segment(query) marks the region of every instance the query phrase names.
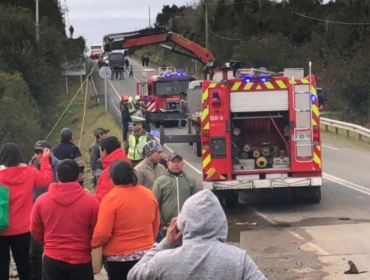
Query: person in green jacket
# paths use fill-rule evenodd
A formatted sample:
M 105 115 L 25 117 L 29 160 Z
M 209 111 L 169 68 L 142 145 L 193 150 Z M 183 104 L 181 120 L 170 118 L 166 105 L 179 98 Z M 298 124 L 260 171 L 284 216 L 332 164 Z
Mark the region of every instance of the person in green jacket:
M 197 190 L 195 179 L 183 171 L 184 164 L 183 157 L 177 153 L 173 153 L 168 158 L 168 172 L 156 179 L 153 186 L 153 192 L 157 199 L 158 200 L 160 216 L 160 230 L 156 241 L 159 242 L 166 236 L 167 229 L 171 223 L 172 219 L 178 216 L 185 201 L 198 191 Z

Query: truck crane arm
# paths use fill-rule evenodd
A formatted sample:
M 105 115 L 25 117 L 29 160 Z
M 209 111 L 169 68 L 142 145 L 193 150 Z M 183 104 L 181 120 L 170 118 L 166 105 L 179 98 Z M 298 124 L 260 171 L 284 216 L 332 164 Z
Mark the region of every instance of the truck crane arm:
M 180 35 L 176 33 L 165 31 L 155 31 L 151 32 L 147 30 L 139 31 L 106 35 L 103 40 L 104 40 L 104 49 L 107 51 L 111 51 L 117 49 L 125 49 L 137 47 L 141 47 L 149 45 L 158 44 L 161 46 L 171 50 L 172 52 L 195 59 L 206 65 L 211 62 L 215 62 L 215 58 L 211 51 L 207 49 L 202 47 L 196 43 L 192 41 L 187 39 Z M 163 44 L 167 42 L 172 42 L 179 47 L 174 47 Z

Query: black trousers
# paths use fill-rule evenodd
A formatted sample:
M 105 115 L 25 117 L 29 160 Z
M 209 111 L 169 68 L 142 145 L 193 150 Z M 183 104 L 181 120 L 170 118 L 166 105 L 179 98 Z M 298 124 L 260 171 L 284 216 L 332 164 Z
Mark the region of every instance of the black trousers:
M 129 124 L 128 122 L 123 122 L 123 141 L 126 141 L 128 136 L 128 132 Z
M 9 280 L 10 253 L 10 248 L 12 251 L 13 257 L 16 264 L 18 275 L 20 280 L 31 280 L 30 276 L 31 272 L 29 259 L 30 237 L 30 232 L 24 234 L 9 236 L 0 236 L 0 280 Z
M 108 261 L 108 271 L 109 279 L 112 280 L 127 280 L 127 276 L 132 267 L 140 260 L 138 260 L 134 261 L 120 262 Z
M 94 280 L 93 270 L 91 262 L 86 264 L 71 264 L 64 262 L 52 259 L 45 255 L 44 254 L 43 260 L 43 264 L 44 274 L 47 280 Z
M 31 268 L 31 280 L 42 280 L 42 263 L 43 245 L 38 242 L 31 236 L 29 257 Z

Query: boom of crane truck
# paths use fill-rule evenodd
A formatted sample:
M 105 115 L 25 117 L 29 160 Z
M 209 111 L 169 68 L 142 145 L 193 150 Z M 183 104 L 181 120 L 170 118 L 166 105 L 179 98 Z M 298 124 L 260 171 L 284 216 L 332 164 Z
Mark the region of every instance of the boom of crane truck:
M 302 197 L 313 203 L 319 203 L 321 199 L 322 169 L 321 156 L 321 145 L 319 107 L 315 76 L 303 77 L 303 69 L 286 69 L 283 74 L 279 75 L 263 69 L 238 69 L 235 78 L 228 78 L 231 68 L 224 68 L 222 72 L 223 79 L 219 82 L 211 81 L 204 81 L 202 87 L 201 102 L 201 110 L 195 122 L 200 128 L 200 135 L 186 135 L 178 136 L 174 139 L 166 139 L 165 135 L 161 136 L 161 142 L 173 143 L 175 139 L 196 143 L 201 143 L 203 174 L 203 188 L 212 190 L 228 204 L 237 204 L 239 192 L 249 190 L 265 190 L 289 188 L 295 197 Z

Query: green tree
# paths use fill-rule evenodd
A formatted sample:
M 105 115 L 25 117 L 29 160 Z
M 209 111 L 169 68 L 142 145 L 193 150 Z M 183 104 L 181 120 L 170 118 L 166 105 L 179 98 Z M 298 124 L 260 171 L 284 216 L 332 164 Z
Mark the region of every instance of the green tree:
M 40 114 L 37 106 L 30 93 L 26 82 L 24 81 L 19 73 L 13 75 L 0 72 L 0 111 L 1 115 L 0 122 L 0 146 L 7 142 L 16 142 L 20 147 L 24 156 L 29 155 L 36 140 L 40 140 L 40 137 L 42 130 L 40 126 Z

